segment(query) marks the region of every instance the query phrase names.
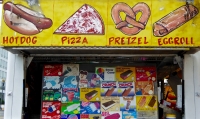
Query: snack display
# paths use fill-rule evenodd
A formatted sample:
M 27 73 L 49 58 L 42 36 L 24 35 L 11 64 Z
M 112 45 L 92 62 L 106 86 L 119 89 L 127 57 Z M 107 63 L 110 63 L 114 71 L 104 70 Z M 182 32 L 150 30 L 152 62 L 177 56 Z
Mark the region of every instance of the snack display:
M 116 67 L 116 73 L 113 75 L 120 80 L 116 81 L 112 79 L 115 79 L 112 74 L 115 72 L 115 68 L 111 67 L 95 67 L 96 72 L 90 73 L 87 68 L 82 67 L 79 73 L 79 65 L 73 64 L 63 64 L 62 67 L 59 65 L 45 65 L 43 75 L 50 75 L 43 77 L 42 103 L 46 105 L 46 108 L 42 107 L 42 119 L 45 119 L 49 117 L 55 118 L 66 119 L 135 119 L 139 118 L 142 114 L 138 112 L 145 111 L 154 111 L 158 110 L 157 103 L 157 97 L 154 93 L 154 82 L 150 79 L 146 81 L 144 80 L 135 80 L 134 76 L 136 71 L 134 67 Z M 112 77 L 110 77 L 113 81 L 107 80 L 104 76 L 108 77 L 110 72 Z M 153 74 L 148 74 L 147 72 L 148 76 L 153 76 Z M 49 71 L 53 73 L 48 74 Z M 59 69 L 55 69 L 56 66 Z M 57 75 L 59 70 L 59 76 Z M 51 76 L 52 74 L 57 76 Z M 52 117 L 51 114 L 55 114 Z M 155 117 L 155 113 L 152 117 Z M 108 75 L 105 73 L 107 71 Z

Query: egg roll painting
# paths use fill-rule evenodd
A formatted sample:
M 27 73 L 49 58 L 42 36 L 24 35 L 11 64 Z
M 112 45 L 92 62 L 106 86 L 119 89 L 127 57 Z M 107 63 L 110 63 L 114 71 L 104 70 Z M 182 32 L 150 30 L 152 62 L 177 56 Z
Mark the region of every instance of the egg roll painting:
M 153 32 L 154 36 L 159 37 L 165 36 L 171 32 L 177 29 L 181 26 L 185 24 L 187 22 L 195 17 L 199 12 L 198 8 L 197 8 L 193 5 L 186 3 L 186 5 L 184 5 L 178 8 L 165 16 L 153 24 Z

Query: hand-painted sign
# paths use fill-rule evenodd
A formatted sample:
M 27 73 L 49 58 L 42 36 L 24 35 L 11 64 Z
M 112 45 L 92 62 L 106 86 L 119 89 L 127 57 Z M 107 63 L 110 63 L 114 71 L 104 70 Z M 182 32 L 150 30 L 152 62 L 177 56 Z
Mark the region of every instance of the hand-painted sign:
M 89 0 L 66 0 L 44 0 L 40 0 L 39 2 L 27 0 L 24 1 L 18 0 L 13 1 L 9 0 L 4 0 L 3 7 L 1 39 L 0 46 L 122 46 L 135 46 L 158 47 L 196 47 L 200 46 L 200 37 L 198 34 L 198 30 L 200 27 L 200 17 L 199 10 L 200 6 L 197 0 L 191 3 L 180 1 L 175 1 L 171 4 L 172 0 L 159 1 L 159 0 L 134 1 L 126 0 L 121 1 L 117 0 L 114 1 L 104 0 L 96 2 L 92 2 Z

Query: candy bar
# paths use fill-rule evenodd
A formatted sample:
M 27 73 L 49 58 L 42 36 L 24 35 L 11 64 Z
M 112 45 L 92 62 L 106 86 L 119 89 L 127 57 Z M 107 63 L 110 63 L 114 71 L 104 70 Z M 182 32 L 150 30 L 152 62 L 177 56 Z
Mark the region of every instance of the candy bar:
M 105 96 L 109 96 L 112 95 L 113 92 L 115 88 L 113 87 L 110 88 L 110 90 L 109 88 L 105 94 Z
M 119 119 L 120 117 L 121 116 L 117 113 L 115 113 L 110 115 L 106 117 L 104 118 L 106 119 Z
M 91 91 L 85 94 L 85 98 L 88 100 L 90 100 L 95 96 L 97 95 L 98 91 L 94 90 Z
M 144 96 L 140 99 L 139 103 L 139 107 L 143 107 L 145 105 L 146 101 L 146 97 Z
M 109 109 L 110 108 L 115 105 L 115 101 L 111 100 L 111 101 L 106 102 L 102 104 L 102 106 L 104 109 L 105 110 Z
M 152 87 L 152 85 L 148 84 L 150 85 L 148 85 L 144 88 L 144 92 L 146 93 L 150 92 L 149 91 Z
M 156 98 L 157 97 L 153 96 L 148 104 L 148 106 L 153 107 L 156 102 Z
M 130 76 L 133 72 L 134 71 L 128 70 L 120 74 L 120 77 L 124 80 Z
M 132 88 L 130 86 L 129 88 L 124 90 L 122 94 L 122 96 L 128 96 Z

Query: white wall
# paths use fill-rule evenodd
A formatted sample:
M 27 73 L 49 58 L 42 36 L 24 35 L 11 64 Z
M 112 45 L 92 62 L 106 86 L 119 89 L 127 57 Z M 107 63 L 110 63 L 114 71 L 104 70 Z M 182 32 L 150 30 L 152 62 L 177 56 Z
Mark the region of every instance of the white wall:
M 21 119 L 22 115 L 22 106 L 23 92 L 23 88 L 24 70 L 24 61 L 23 56 L 15 54 L 13 54 L 9 52 L 8 55 L 8 63 L 7 74 L 5 98 L 5 104 L 4 119 Z
M 194 54 L 188 55 L 188 54 L 184 56 L 184 73 L 185 87 L 184 92 L 185 90 L 185 119 L 200 119 L 200 113 L 199 115 L 200 109 L 200 97 L 196 95 L 196 93 L 200 93 L 200 51 Z

